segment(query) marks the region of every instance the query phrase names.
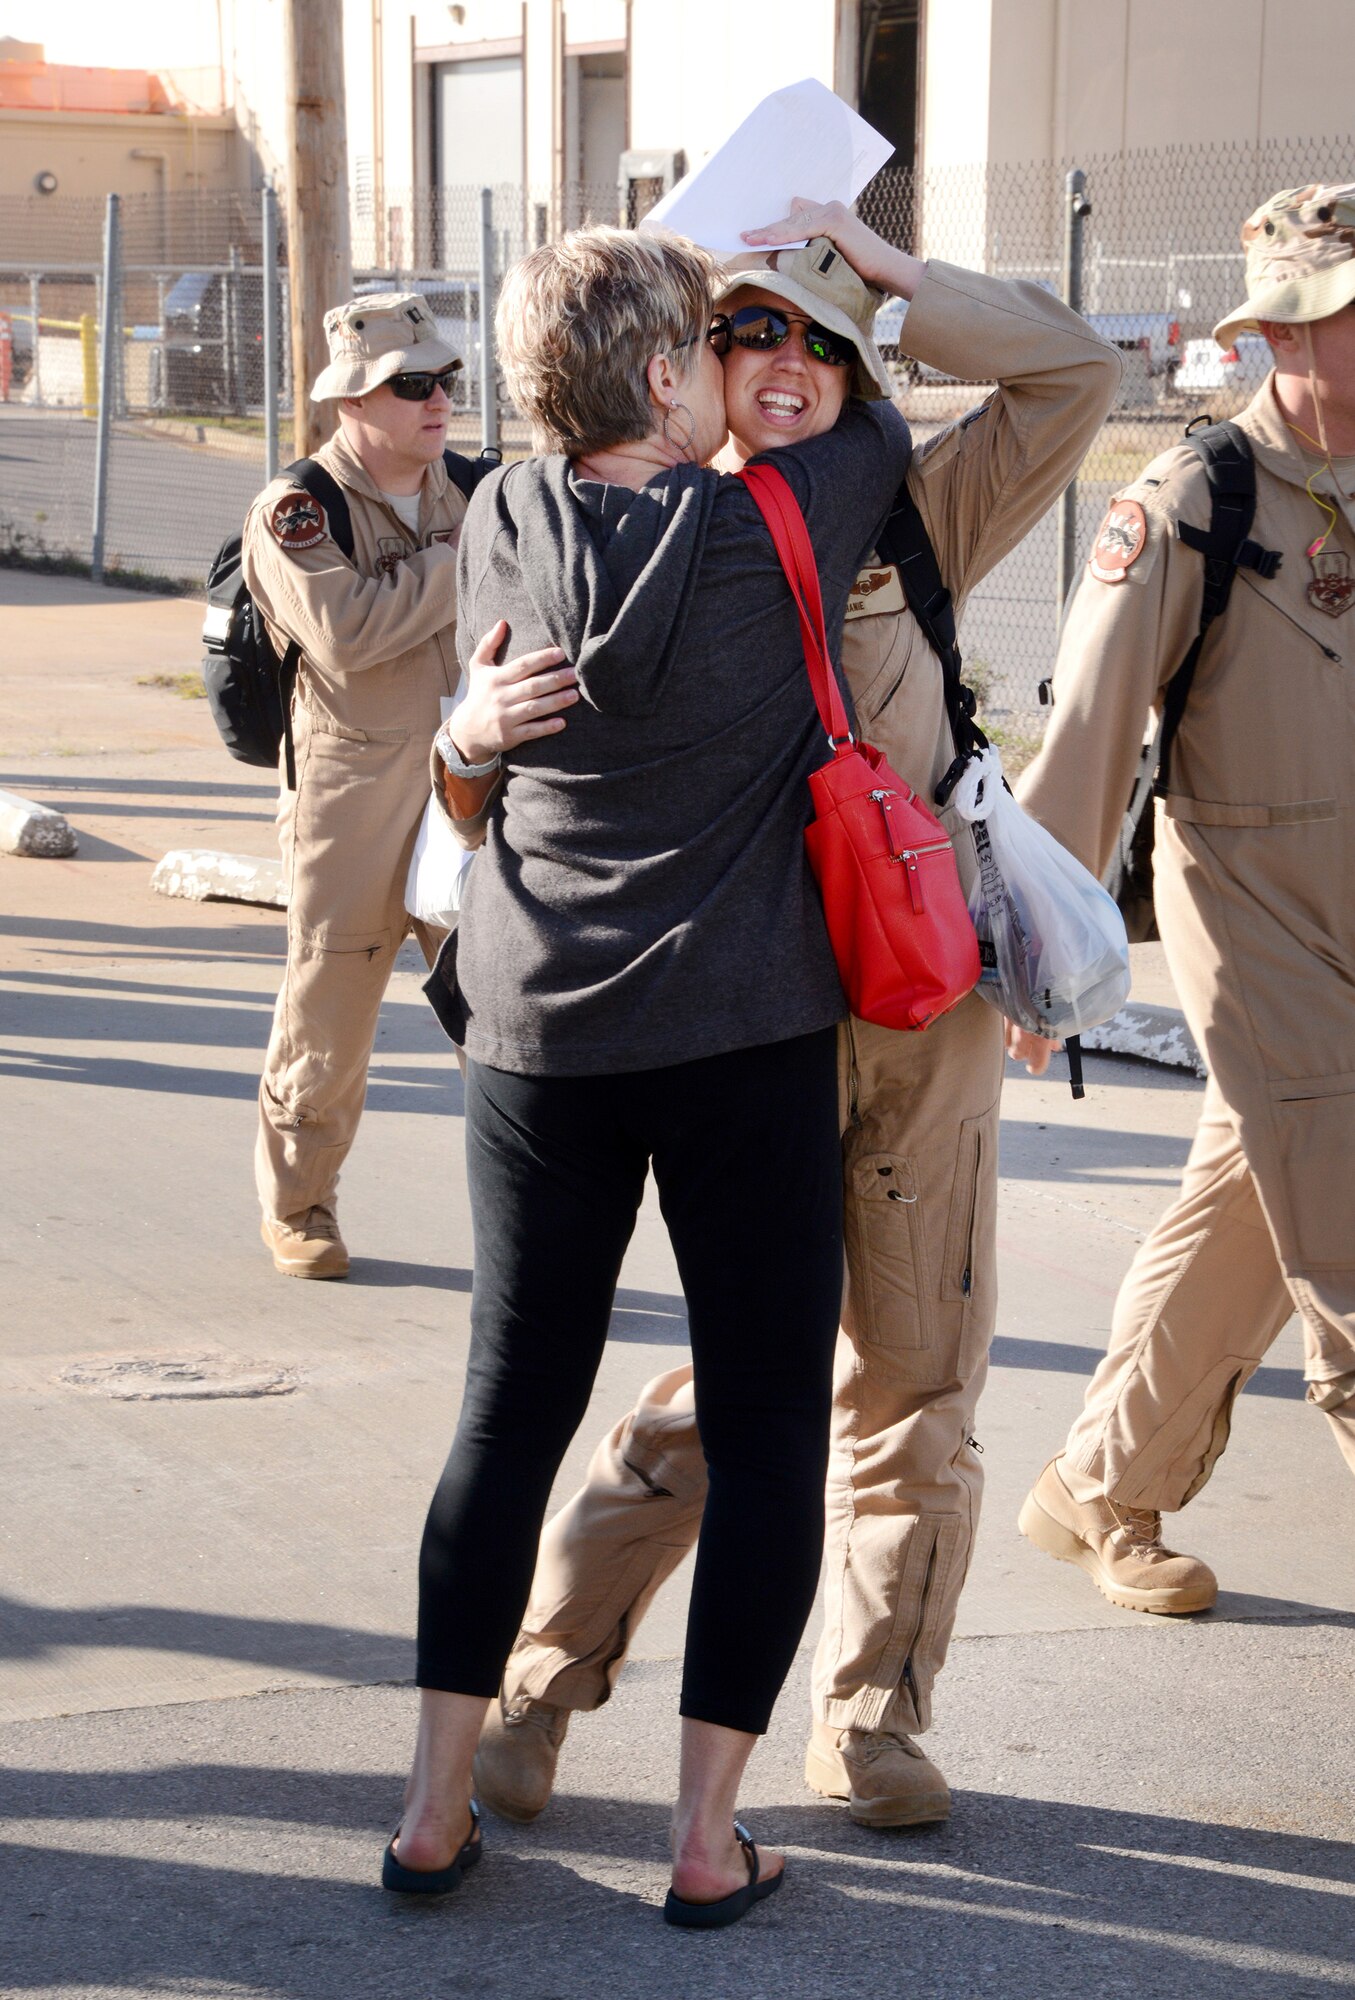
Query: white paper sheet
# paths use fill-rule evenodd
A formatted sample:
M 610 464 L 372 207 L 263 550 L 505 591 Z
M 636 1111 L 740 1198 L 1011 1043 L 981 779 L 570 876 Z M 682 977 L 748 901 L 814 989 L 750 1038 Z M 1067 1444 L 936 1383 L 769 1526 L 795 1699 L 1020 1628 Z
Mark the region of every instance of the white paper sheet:
M 710 156 L 690 171 L 645 217 L 640 228 L 662 227 L 688 237 L 718 255 L 729 256 L 749 252 L 740 232 L 769 225 L 788 215 L 793 197 L 850 204 L 894 151 L 890 143 L 822 83 L 809 78 L 770 94 Z

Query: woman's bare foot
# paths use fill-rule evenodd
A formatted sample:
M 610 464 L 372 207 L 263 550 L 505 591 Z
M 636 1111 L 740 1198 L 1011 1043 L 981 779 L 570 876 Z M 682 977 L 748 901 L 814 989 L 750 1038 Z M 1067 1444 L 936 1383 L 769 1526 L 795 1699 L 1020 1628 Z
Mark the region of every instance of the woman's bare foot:
M 487 1703 L 480 1699 L 426 1689 L 421 1692 L 420 1719 L 412 1767 L 405 1791 L 404 1813 L 394 1851 L 401 1864 L 411 1870 L 433 1872 L 448 1868 L 474 1829 L 469 1805 L 472 1793 L 471 1765 Z
M 747 1857 L 729 1822 L 724 1839 L 717 1836 L 707 1843 L 692 1831 L 679 1847 L 675 1830 L 672 1890 L 683 1901 L 695 1904 L 714 1903 L 749 1885 L 750 1876 Z M 758 1843 L 758 1881 L 767 1881 L 784 1871 L 785 1856 Z
M 672 1821 L 673 1893 L 682 1901 L 698 1904 L 715 1902 L 747 1886 L 750 1878 L 748 1858 L 734 1831 L 737 1792 L 756 1736 L 692 1718 L 683 1718 L 679 1796 Z M 758 1847 L 759 1881 L 768 1881 L 785 1869 L 784 1855 Z

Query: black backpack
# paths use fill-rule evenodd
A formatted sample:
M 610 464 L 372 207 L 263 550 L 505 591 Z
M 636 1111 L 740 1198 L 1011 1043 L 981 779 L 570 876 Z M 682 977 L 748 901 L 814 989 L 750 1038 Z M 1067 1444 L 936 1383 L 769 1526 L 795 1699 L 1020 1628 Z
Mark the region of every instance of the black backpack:
M 1159 936 L 1153 903 L 1154 797 L 1167 797 L 1171 756 L 1207 632 L 1227 608 L 1236 571 L 1245 567 L 1270 580 L 1281 566 L 1282 553 L 1263 549 L 1250 538 L 1256 498 L 1255 466 L 1249 441 L 1236 424 L 1203 416 L 1188 426 L 1184 437 L 1201 458 L 1210 488 L 1211 520 L 1206 531 L 1178 521 L 1177 538 L 1204 557 L 1204 585 L 1199 625 L 1188 651 L 1165 688 L 1161 718 L 1152 739 L 1144 745 L 1114 854 L 1103 881 L 1122 911 L 1131 943 L 1147 941 Z
M 242 576 L 240 533 L 224 541 L 208 572 L 202 672 L 213 719 L 230 755 L 247 764 L 276 769 L 280 747 L 285 744 L 288 789 L 296 788 L 290 709 L 301 647 L 292 640 L 280 660 Z M 306 457 L 286 467 L 286 473 L 326 510 L 332 540 L 350 562 L 354 547 L 349 506 L 342 487 L 317 461 Z M 487 448 L 473 461 L 447 449 L 443 455 L 448 476 L 468 500 L 480 481 L 500 463 L 500 454 Z

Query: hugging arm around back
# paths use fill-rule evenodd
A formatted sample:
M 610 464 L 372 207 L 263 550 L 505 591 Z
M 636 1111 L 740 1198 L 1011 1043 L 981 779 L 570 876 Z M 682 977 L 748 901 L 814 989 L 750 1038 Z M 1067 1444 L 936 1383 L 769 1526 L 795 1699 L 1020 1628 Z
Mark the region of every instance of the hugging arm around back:
M 873 546 L 912 458 L 909 426 L 892 403 L 849 400 L 833 428 L 819 436 L 755 457 L 750 463 L 767 463 L 782 472 L 804 514 L 822 575 L 856 571 Z

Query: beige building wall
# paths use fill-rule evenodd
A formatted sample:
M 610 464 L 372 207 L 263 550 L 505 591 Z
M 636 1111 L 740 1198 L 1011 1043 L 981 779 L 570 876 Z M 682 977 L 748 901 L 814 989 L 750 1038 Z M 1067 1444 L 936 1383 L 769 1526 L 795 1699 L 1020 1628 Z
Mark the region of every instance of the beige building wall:
M 1289 0 L 1083 0 L 932 0 L 927 8 L 923 95 L 923 158 L 927 167 L 984 161 L 1023 162 L 1192 144 L 1243 143 L 1349 132 L 1355 123 L 1355 4 L 1350 0 L 1311 0 L 1299 12 Z
M 0 110 L 0 191 L 44 201 L 33 187 L 39 173 L 54 173 L 58 183 L 53 198 L 176 193 L 187 188 L 228 189 L 239 184 L 240 169 L 234 120 L 228 116 L 190 118 L 176 114 L 52 112 Z

